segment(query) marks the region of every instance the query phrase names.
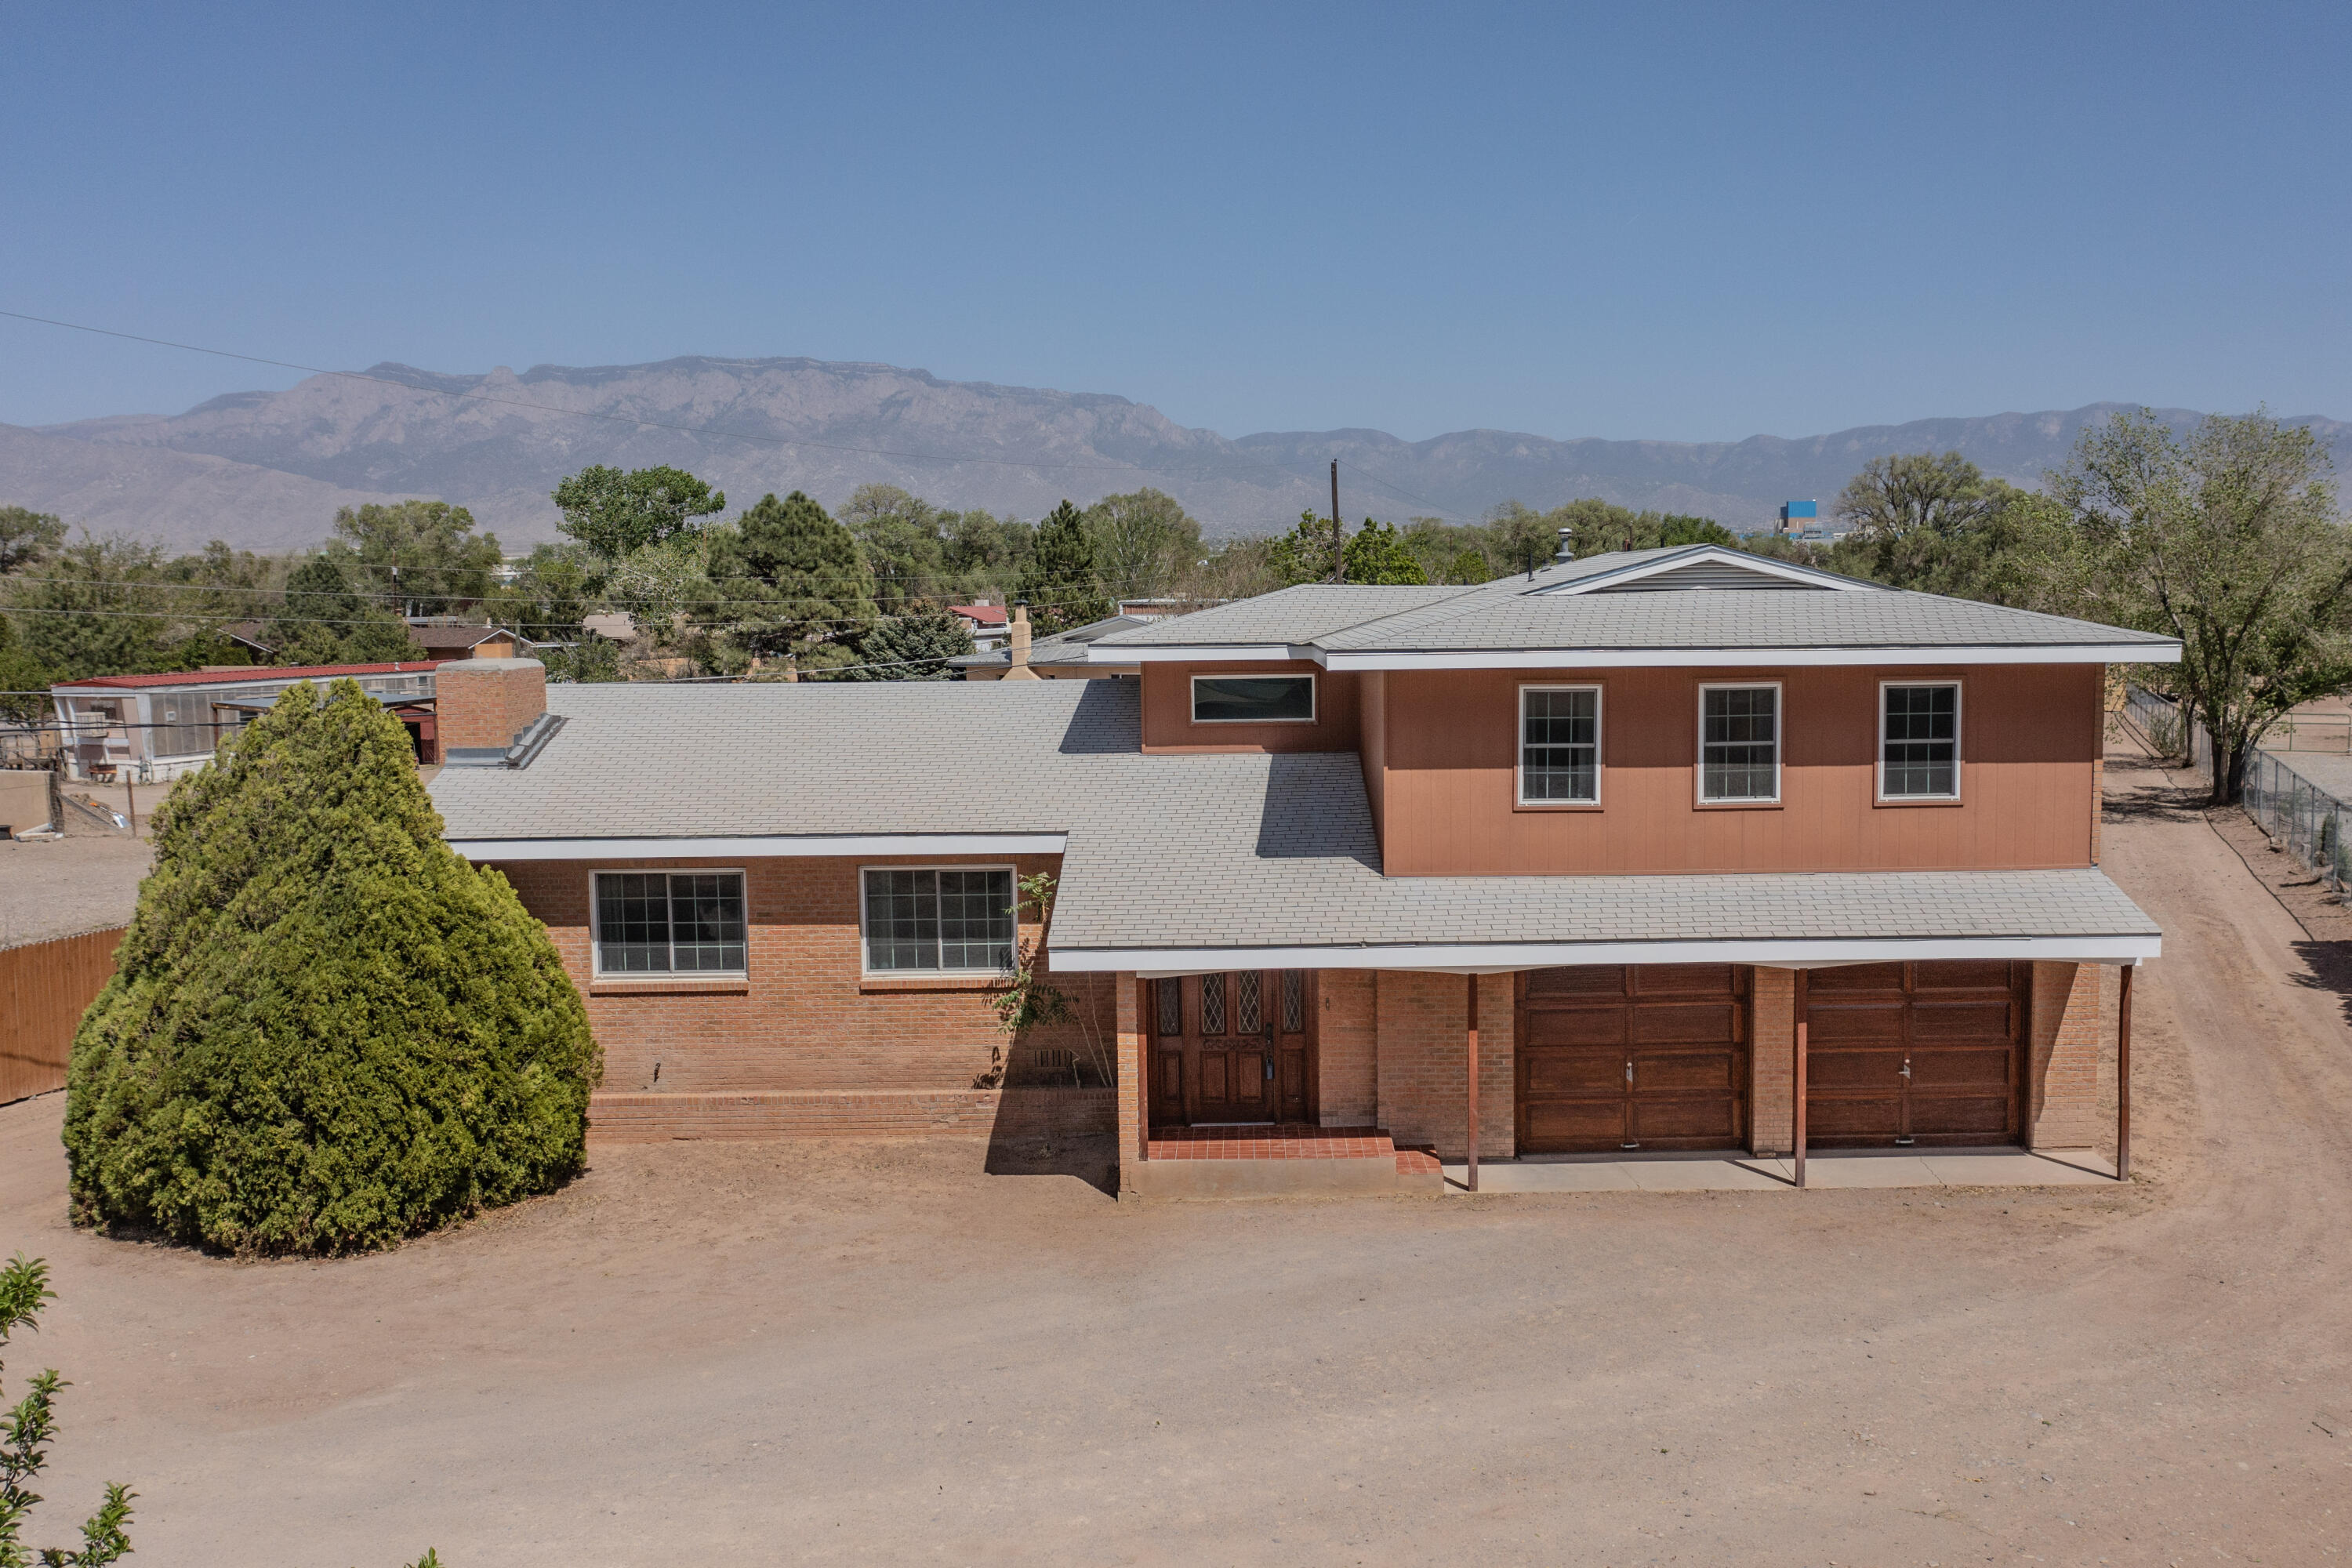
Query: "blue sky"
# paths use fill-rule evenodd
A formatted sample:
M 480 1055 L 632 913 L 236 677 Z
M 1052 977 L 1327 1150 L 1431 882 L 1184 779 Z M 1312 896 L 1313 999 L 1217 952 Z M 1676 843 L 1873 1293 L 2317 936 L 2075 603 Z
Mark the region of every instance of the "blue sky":
M 0 18 L 0 308 L 343 369 L 393 359 L 439 370 L 633 363 L 690 353 L 882 361 L 962 378 L 1120 394 L 1223 433 L 1370 426 L 1414 438 L 1483 425 L 1549 435 L 1709 440 L 2113 400 L 2352 417 L 2352 5 L 1106 6 L 98 5 L 7 3 Z M 183 407 L 224 390 L 289 384 L 293 375 L 0 320 L 0 420 L 25 424 Z

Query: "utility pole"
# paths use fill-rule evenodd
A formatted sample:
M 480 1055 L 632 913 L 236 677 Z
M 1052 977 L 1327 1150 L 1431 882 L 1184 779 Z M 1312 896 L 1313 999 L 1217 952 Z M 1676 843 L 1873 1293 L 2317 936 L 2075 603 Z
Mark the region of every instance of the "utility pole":
M 1335 458 L 1330 464 L 1331 515 L 1334 531 L 1334 562 L 1332 582 L 1345 584 L 1344 542 L 1344 532 L 1340 521 L 1339 499 L 1339 465 Z

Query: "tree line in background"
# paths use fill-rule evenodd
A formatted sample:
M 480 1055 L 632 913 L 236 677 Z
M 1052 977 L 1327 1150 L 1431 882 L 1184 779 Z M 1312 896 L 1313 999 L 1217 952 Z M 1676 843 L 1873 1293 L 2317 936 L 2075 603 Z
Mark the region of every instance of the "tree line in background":
M 879 679 L 946 678 L 971 641 L 951 604 L 1025 602 L 1041 636 L 1108 616 L 1121 598 L 1203 605 L 1334 578 L 1333 521 L 1307 512 L 1286 534 L 1209 541 L 1178 500 L 1151 488 L 1055 510 L 1037 522 L 937 506 L 894 485 L 864 485 L 832 513 L 805 494 L 767 495 L 725 521 L 726 496 L 681 469 L 589 468 L 553 491 L 566 537 L 511 563 L 462 507 L 420 500 L 342 510 L 322 548 L 294 557 L 264 556 L 217 543 L 179 557 L 121 537 L 68 539 L 59 520 L 10 506 L 0 518 L 0 691 L 36 691 L 58 679 L 244 662 L 221 628 L 249 620 L 280 664 L 371 662 L 417 656 L 404 617 L 453 614 L 509 627 L 535 642 L 559 680 L 720 674 Z M 2069 463 L 2032 492 L 1989 477 L 1957 452 L 1872 458 L 1834 503 L 1850 531 L 1830 541 L 1734 534 L 1712 520 L 1580 500 L 1543 511 L 1507 500 L 1472 524 L 1429 517 L 1351 527 L 1339 551 L 1348 583 L 1469 585 L 1541 566 L 1567 542 L 1573 554 L 1716 542 L 1889 584 L 2153 630 L 2183 639 L 2184 663 L 2146 671 L 2149 685 L 2181 698 L 2216 738 L 2220 798 L 2236 798 L 2252 748 L 2289 708 L 2352 682 L 2352 536 L 2336 514 L 2328 452 L 2307 432 L 2257 415 L 2211 417 L 2184 440 L 2145 411 L 2084 432 Z M 635 630 L 626 647 L 585 634 L 589 616 L 625 610 Z M 40 710 L 39 698 L 0 698 L 20 720 Z

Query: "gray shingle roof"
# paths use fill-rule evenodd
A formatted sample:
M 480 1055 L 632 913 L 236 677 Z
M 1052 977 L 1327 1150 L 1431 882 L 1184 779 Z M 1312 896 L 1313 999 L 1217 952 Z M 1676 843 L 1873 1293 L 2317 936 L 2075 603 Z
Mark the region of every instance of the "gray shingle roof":
M 1631 594 L 1552 591 L 1643 563 L 1685 555 L 1703 559 L 1713 546 L 1685 546 L 1596 555 L 1470 588 L 1397 588 L 1317 585 L 1294 588 L 1102 640 L 1099 647 L 1282 644 L 1316 647 L 1330 653 L 1405 653 L 1847 647 L 2147 646 L 2154 655 L 2177 645 L 2168 637 L 1962 599 L 1874 586 L 1871 592 L 1689 588 Z
M 1174 948 L 1860 938 L 2152 936 L 2156 927 L 2097 869 L 1653 876 L 1384 878 L 1355 753 L 1141 755 L 1135 680 L 814 683 L 715 687 L 568 685 L 549 688 L 550 708 L 568 721 L 528 769 L 448 769 L 431 786 L 453 840 L 944 833 L 1067 833 L 1053 936 L 1058 952 Z

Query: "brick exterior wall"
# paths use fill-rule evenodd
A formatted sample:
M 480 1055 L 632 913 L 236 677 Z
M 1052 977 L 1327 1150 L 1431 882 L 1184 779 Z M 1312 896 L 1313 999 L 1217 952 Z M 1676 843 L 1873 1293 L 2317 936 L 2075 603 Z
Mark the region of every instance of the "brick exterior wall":
M 1376 973 L 1378 1122 L 1401 1144 L 1433 1144 L 1443 1158 L 1460 1159 L 1466 1149 L 1466 980 L 1465 976 L 1383 971 Z M 1515 1153 L 1514 979 L 1510 974 L 1479 976 L 1481 1157 L 1507 1158 Z
M 2026 1144 L 2034 1149 L 2079 1149 L 2098 1147 L 2112 1132 L 2105 1105 L 2112 1088 L 2116 995 L 2119 982 L 2114 965 L 2037 962 L 2033 964 L 2029 1013 L 2028 1092 L 2025 1119 Z
M 757 858 L 728 865 L 682 860 L 517 862 L 500 866 L 530 910 L 543 921 L 584 1001 L 605 1061 L 603 1087 L 591 1107 L 592 1136 L 749 1135 L 740 1129 L 764 1119 L 772 1135 L 933 1131 L 988 1133 L 1000 1106 L 996 1086 L 1066 1077 L 1070 1064 L 1110 1056 L 1116 1047 L 1111 975 L 1052 976 L 1081 1006 L 1082 1022 L 1037 1029 L 1009 1044 L 995 1024 L 988 983 L 971 979 L 863 978 L 858 875 L 862 865 L 947 863 L 901 858 Z M 598 980 L 591 974 L 590 879 L 592 871 L 740 868 L 746 876 L 749 978 L 729 981 L 666 976 Z M 1017 858 L 1017 875 L 1058 870 L 1058 856 Z M 1105 1121 L 1107 1109 L 1071 1101 L 1080 1122 Z M 1039 938 L 1033 912 L 1024 912 L 1021 936 Z M 734 1131 L 697 1135 L 693 1129 L 723 1125 Z
M 598 1142 L 644 1142 L 676 1139 L 759 1140 L 802 1136 L 960 1135 L 963 1136 L 1110 1135 L 1117 1126 L 1115 1091 L 1096 1088 L 1015 1087 L 990 1090 L 793 1091 L 689 1094 L 599 1094 L 593 1105 L 593 1135 Z
M 1380 1117 L 1375 971 L 1328 970 L 1318 972 L 1318 1116 L 1322 1125 L 1335 1127 L 1376 1125 Z
M 446 661 L 436 669 L 435 689 L 438 742 L 446 757 L 447 748 L 507 748 L 518 734 L 546 710 L 544 665 L 530 658 L 491 658 Z
M 1750 1075 L 1749 1096 L 1750 1151 L 1757 1154 L 1785 1154 L 1794 1148 L 1793 1111 L 1794 990 L 1795 970 L 1759 967 L 1753 971 L 1749 1047 Z

